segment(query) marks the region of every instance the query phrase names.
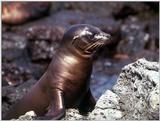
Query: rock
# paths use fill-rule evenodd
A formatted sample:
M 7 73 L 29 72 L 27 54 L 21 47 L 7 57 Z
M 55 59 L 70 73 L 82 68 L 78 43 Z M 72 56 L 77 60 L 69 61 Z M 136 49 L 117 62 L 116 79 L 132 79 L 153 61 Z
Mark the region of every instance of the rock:
M 13 25 L 17 24 L 21 24 L 37 18 L 39 18 L 47 14 L 51 5 L 49 2 L 37 2 L 39 3 L 31 2 L 3 2 L 2 7 L 2 22 L 8 24 L 12 25 L 13 23 Z
M 124 19 L 128 17 L 129 16 L 143 13 L 144 14 L 145 14 L 144 11 L 147 13 L 150 13 L 145 11 L 149 11 L 150 9 L 148 8 L 150 7 L 145 4 L 141 2 L 117 2 L 116 5 L 115 9 L 118 9 L 114 11 L 113 12 L 113 16 L 117 19 Z
M 10 86 L 12 85 L 7 86 L 3 86 L 2 89 L 2 111 L 3 109 L 2 117 L 4 117 L 6 113 L 9 109 L 11 106 L 12 105 L 18 100 L 22 98 L 24 94 L 26 94 L 36 82 L 37 80 L 32 79 L 30 80 L 29 80 L 16 87 L 17 86 Z
M 36 116 L 35 112 L 34 111 L 30 111 L 26 113 L 24 113 L 26 114 L 21 116 L 17 119 L 13 119 L 10 121 L 17 121 L 28 120 L 32 121 L 34 116 Z
M 123 115 L 122 111 L 118 110 L 120 109 L 119 104 L 119 98 L 116 94 L 109 90 L 107 90 L 99 99 L 96 104 L 95 109 L 86 116 L 84 116 L 80 115 L 78 110 L 74 109 L 71 109 L 67 110 L 66 115 L 64 119 L 65 120 L 103 120 L 116 119 L 120 119 Z
M 63 36 L 65 30 L 64 27 L 54 25 L 56 26 L 53 27 L 49 25 L 43 24 L 45 25 L 34 24 L 34 23 L 30 25 L 27 25 L 19 27 L 13 29 L 15 32 L 24 36 L 28 39 L 28 48 L 29 55 L 32 61 L 36 61 L 43 60 L 51 59 L 52 58 L 55 51 L 59 46 Z
M 150 61 L 157 61 L 158 63 L 159 59 L 159 49 L 155 50 L 157 51 L 143 50 L 137 53 L 133 53 L 135 54 L 131 55 L 133 57 L 130 57 L 134 60 L 136 60 L 140 58 L 145 58 Z
M 66 9 L 75 11 L 88 12 L 95 13 L 96 16 L 97 13 L 103 15 L 101 16 L 105 16 L 107 17 L 111 16 L 113 10 L 114 4 L 110 2 L 97 2 L 96 4 L 93 2 L 68 2 L 64 3 L 64 8 L 66 8 Z
M 107 18 L 107 17 L 102 18 L 100 15 L 96 15 L 93 13 L 89 13 L 85 15 L 84 23 L 86 24 L 90 24 L 96 26 L 100 28 L 105 32 L 112 34 L 112 35 L 117 35 L 120 29 L 120 26 L 121 22 L 119 21 L 117 21 L 112 17 Z M 113 39 L 114 36 L 111 38 Z
M 12 103 L 19 99 L 21 99 L 25 93 L 27 93 L 36 82 L 37 80 L 32 79 L 30 80 L 29 80 L 20 85 L 16 87 L 14 86 L 9 86 L 11 85 L 2 87 L 2 93 L 3 91 L 2 97 L 7 97 L 10 101 Z
M 13 86 L 18 85 L 24 82 L 25 81 L 30 80 L 28 79 L 34 78 L 32 74 L 32 71 L 29 69 L 27 69 L 23 67 L 16 65 L 18 64 L 12 63 L 3 63 L 2 66 L 2 86 L 8 85 L 12 85 Z
M 61 120 L 86 120 L 87 118 L 87 116 L 82 116 L 77 109 L 68 109 L 66 112 L 66 116 Z
M 158 16 L 154 16 L 151 20 L 150 22 L 149 20 L 149 23 L 147 27 L 149 28 L 147 28 L 153 39 L 157 39 L 158 42 L 159 36 L 159 27 L 158 29 L 159 21 L 159 17 Z
M 65 30 L 61 27 L 59 26 L 52 27 L 48 26 L 41 25 L 37 26 L 35 25 L 28 28 L 29 29 L 24 30 L 27 36 L 30 40 L 46 40 L 59 41 L 61 40 Z
M 145 4 L 149 6 L 151 10 L 155 10 L 153 11 L 157 12 L 159 11 L 159 3 L 157 2 L 145 2 Z
M 30 41 L 29 42 L 29 51 L 32 61 L 45 60 L 49 59 L 51 60 L 53 56 L 54 55 L 56 50 L 59 46 L 62 38 L 63 37 L 64 29 L 60 27 L 54 27 L 54 28 L 43 26 L 34 26 L 27 29 L 27 35 Z
M 113 88 L 113 92 L 117 94 L 120 98 L 120 102 L 122 102 L 120 106 L 123 111 L 124 109 L 125 115 L 123 118 L 124 119 L 135 120 L 147 119 L 145 120 L 153 120 L 159 119 L 159 72 L 159 66 L 158 62 L 150 62 L 144 59 L 140 59 L 134 63 L 130 64 L 126 66 L 122 69 L 122 73 L 119 76 L 117 83 Z
M 27 43 L 28 45 L 27 40 L 28 39 L 24 36 L 17 34 L 9 32 L 5 33 L 3 33 L 2 38 L 2 52 L 3 50 L 2 56 L 3 60 L 9 61 L 13 61 L 15 59 L 22 57 L 24 54 L 25 56 L 26 51 Z
M 36 27 L 43 26 L 47 27 L 52 28 L 58 27 L 64 29 L 64 30 L 68 27 L 69 27 L 74 24 L 78 24 L 83 23 L 84 17 L 85 14 L 79 11 L 72 11 L 66 10 L 62 10 L 60 11 L 59 11 L 45 18 L 43 18 L 39 20 L 33 21 L 29 23 L 27 23 L 21 26 L 14 26 L 12 27 L 12 31 L 16 31 L 18 33 L 23 33 L 29 29 L 30 28 L 36 26 Z
M 146 27 L 146 31 L 149 33 L 151 37 L 150 36 L 150 41 L 146 44 L 145 49 L 147 49 L 153 51 L 158 50 L 159 52 L 159 17 L 157 16 L 153 16 L 149 22 L 148 20 L 148 23 Z
M 99 99 L 97 102 L 97 103 L 94 110 L 90 113 L 88 117 L 89 117 L 90 120 L 112 120 L 110 119 L 114 120 L 122 118 L 123 114 L 123 112 L 118 109 L 120 109 L 119 104 L 119 99 L 120 99 L 116 94 L 109 90 L 107 90 Z
M 117 119 L 121 117 L 122 117 L 122 112 L 117 109 L 119 109 L 118 102 L 119 104 L 118 100 L 119 100 L 118 96 L 109 90 L 107 90 L 100 98 L 97 102 L 97 103 L 94 110 L 90 113 L 89 112 L 88 116 L 83 116 L 79 114 L 78 110 L 72 109 L 67 110 L 67 111 L 66 115 L 64 119 L 67 120 L 84 120 L 82 119 L 88 120 L 86 119 L 91 120 L 103 120 L 108 119 L 106 120 L 111 119 Z
M 127 19 L 123 25 L 121 25 L 121 33 L 122 39 L 119 43 L 117 47 L 117 52 L 120 53 L 129 54 L 129 55 L 140 52 L 140 51 L 144 50 L 146 44 L 149 40 L 150 36 L 149 33 L 144 32 L 144 29 L 146 25 L 145 26 L 145 22 L 142 23 L 137 17 L 133 17 L 133 16 Z M 125 45 L 125 49 L 124 47 Z
M 8 103 L 6 102 L 2 102 L 2 120 L 3 118 L 3 114 L 5 114 L 9 109 L 10 108 Z M 3 100 L 4 100 L 4 99 L 3 98 Z

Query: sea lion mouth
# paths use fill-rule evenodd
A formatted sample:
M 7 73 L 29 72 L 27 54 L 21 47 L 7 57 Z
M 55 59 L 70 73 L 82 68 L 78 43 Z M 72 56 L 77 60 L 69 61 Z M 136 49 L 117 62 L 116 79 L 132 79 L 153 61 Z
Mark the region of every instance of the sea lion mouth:
M 111 35 L 110 35 L 106 33 L 102 32 L 99 34 L 97 34 L 93 37 L 100 43 L 104 43 L 104 44 L 110 40 L 111 40 Z
M 96 41 L 98 42 L 94 43 L 86 48 L 85 50 L 86 51 L 84 52 L 89 54 L 94 52 L 99 48 L 100 48 L 106 44 L 103 42 Z

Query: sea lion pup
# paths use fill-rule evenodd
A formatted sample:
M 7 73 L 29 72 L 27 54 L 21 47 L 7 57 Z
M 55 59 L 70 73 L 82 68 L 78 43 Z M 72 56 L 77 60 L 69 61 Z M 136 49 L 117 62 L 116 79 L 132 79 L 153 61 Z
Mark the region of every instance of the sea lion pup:
M 78 108 L 81 113 L 87 113 L 88 111 L 92 111 L 95 105 L 95 100 L 91 93 L 90 86 L 90 77 L 92 70 L 93 54 L 100 48 L 110 42 L 110 35 L 103 32 L 96 27 L 89 25 L 83 24 L 79 24 L 73 26 L 65 32 L 62 42 L 59 48 L 55 54 L 47 70 L 40 79 L 25 96 L 12 107 L 7 114 L 5 119 L 17 118 L 21 115 L 28 111 L 32 110 L 36 113 L 39 118 L 35 119 L 59 119 L 65 116 L 65 110 L 68 108 Z
M 12 25 L 25 23 L 26 22 L 32 19 L 38 18 L 42 16 L 46 15 L 49 10 L 51 6 L 52 5 L 48 2 L 2 2 L 2 22 L 8 24 Z

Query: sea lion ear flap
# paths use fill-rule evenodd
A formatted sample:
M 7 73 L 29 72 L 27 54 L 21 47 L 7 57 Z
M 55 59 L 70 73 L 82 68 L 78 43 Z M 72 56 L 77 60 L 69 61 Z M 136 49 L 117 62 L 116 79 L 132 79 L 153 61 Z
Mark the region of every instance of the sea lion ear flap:
M 73 40 L 77 40 L 75 39 L 79 38 L 79 36 L 75 36 L 74 35 Z
M 78 40 L 79 36 L 74 36 L 72 42 L 73 45 L 76 40 L 77 38 Z

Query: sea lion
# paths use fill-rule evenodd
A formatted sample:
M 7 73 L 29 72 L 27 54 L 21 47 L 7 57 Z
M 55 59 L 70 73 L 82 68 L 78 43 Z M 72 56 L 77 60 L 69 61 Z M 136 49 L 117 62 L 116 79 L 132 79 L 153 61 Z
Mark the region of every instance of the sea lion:
M 25 23 L 26 22 L 29 20 L 33 19 L 38 18 L 46 14 L 49 10 L 51 6 L 52 5 L 48 2 L 2 2 L 2 22 L 8 24 L 12 25 Z
M 96 51 L 103 46 L 110 42 L 110 35 L 103 32 L 96 27 L 90 25 L 82 24 L 77 24 L 79 25 L 74 25 L 66 31 L 63 37 L 62 42 L 59 48 L 56 52 L 47 70 L 40 79 L 26 95 L 11 108 L 5 118 L 6 119 L 19 118 L 17 117 L 21 115 L 28 111 L 32 110 L 40 117 L 36 119 L 59 119 L 65 116 L 65 109 L 70 108 L 78 108 L 80 112 L 84 114 L 88 112 L 88 111 L 92 111 L 96 103 L 94 98 L 91 93 L 90 86 L 89 88 L 90 82 L 90 77 L 92 70 L 93 56 Z

